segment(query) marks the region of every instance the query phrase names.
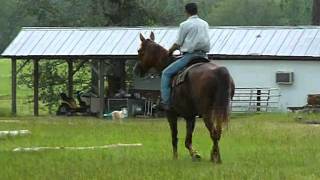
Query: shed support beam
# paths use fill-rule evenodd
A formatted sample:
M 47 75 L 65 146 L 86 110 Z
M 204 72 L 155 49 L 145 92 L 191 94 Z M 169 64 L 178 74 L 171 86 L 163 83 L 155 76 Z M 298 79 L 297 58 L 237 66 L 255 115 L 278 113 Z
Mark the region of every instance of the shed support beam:
M 34 62 L 34 116 L 39 116 L 39 59 L 36 59 L 32 62 Z
M 12 98 L 10 99 L 12 99 L 11 106 L 11 112 L 12 116 L 16 116 L 17 112 L 16 103 L 16 96 L 17 84 L 16 79 L 17 81 L 17 72 L 16 65 L 17 61 L 14 57 L 11 62 L 12 70 L 12 77 L 11 75 L 12 79 L 11 78 L 12 82 L 12 86 L 11 93 Z
M 67 61 L 68 65 L 68 95 L 69 97 L 73 97 L 73 73 L 74 75 L 73 70 L 73 61 L 71 60 L 69 60 Z
M 95 94 L 99 95 L 99 83 L 98 78 L 99 80 L 98 71 L 98 60 L 94 61 L 91 61 L 91 91 Z
M 99 60 L 98 67 L 98 76 L 99 80 L 97 81 L 99 82 L 98 86 L 99 88 L 98 87 L 99 95 L 99 117 L 102 118 L 104 117 L 105 100 L 104 85 L 104 62 L 103 60 Z

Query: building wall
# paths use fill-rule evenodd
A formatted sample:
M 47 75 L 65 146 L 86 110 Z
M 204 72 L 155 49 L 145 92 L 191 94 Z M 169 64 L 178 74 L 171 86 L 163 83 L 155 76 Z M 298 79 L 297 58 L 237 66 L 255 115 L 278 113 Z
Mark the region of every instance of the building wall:
M 217 60 L 216 62 L 217 64 L 226 66 L 229 70 L 233 77 L 236 85 L 236 87 L 272 87 L 279 88 L 281 96 L 279 104 L 282 111 L 286 111 L 287 106 L 304 106 L 307 102 L 307 94 L 320 94 L 320 62 L 312 61 L 300 61 L 260 60 Z M 277 71 L 290 71 L 294 73 L 294 81 L 292 85 L 281 85 L 276 83 L 275 78 Z
M 304 106 L 307 102 L 307 94 L 320 94 L 320 62 L 312 61 L 294 61 L 272 60 L 216 60 L 215 63 L 226 66 L 229 70 L 234 80 L 237 87 L 247 87 L 251 88 L 256 87 L 264 87 L 279 88 L 281 96 L 279 103 L 280 109 L 283 111 L 287 111 L 287 107 L 292 106 Z M 149 79 L 151 78 L 144 78 L 142 79 L 136 79 L 135 83 L 139 88 L 137 89 L 159 89 L 160 85 L 160 81 L 159 78 Z M 283 85 L 277 84 L 275 79 L 277 71 L 290 71 L 294 73 L 294 81 L 292 85 Z

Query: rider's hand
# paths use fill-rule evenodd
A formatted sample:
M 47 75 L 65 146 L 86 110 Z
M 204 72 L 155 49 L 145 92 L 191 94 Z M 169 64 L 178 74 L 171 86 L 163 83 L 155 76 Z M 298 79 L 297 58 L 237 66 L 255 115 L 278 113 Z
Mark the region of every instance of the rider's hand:
M 169 56 L 173 56 L 173 53 L 174 51 L 169 50 L 169 54 L 168 52 Z
M 175 50 L 179 49 L 180 46 L 177 44 L 173 44 L 171 48 L 169 50 L 169 56 L 172 56 Z

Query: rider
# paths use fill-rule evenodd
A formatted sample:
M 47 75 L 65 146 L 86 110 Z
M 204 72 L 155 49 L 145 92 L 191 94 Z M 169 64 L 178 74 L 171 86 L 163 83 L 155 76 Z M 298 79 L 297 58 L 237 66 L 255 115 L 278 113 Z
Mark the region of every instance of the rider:
M 171 56 L 175 50 L 179 49 L 183 55 L 182 57 L 171 64 L 162 71 L 161 84 L 161 93 L 162 105 L 163 109 L 168 110 L 170 107 L 170 83 L 171 79 L 177 72 L 181 70 L 191 61 L 193 57 L 207 57 L 206 53 L 210 50 L 209 27 L 208 23 L 200 18 L 197 14 L 197 5 L 194 3 L 189 3 L 185 5 L 185 11 L 188 17 L 188 19 L 180 24 L 179 30 L 176 41 L 169 50 L 169 56 Z

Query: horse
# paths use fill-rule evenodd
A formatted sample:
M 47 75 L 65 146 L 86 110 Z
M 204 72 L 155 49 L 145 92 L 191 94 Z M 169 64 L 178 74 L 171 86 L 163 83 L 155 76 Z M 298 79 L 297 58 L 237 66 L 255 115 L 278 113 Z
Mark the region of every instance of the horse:
M 210 61 L 210 62 L 199 64 L 188 69 L 187 76 L 183 83 L 172 88 L 171 93 L 171 100 L 172 108 L 166 111 L 166 115 L 170 126 L 171 132 L 173 156 L 174 159 L 178 159 L 177 146 L 178 141 L 177 136 L 178 132 L 177 127 L 177 117 L 183 117 L 186 121 L 186 131 L 185 146 L 188 150 L 193 160 L 200 160 L 201 158 L 200 154 L 192 147 L 192 137 L 195 126 L 196 115 L 198 115 L 202 117 L 206 127 L 208 130 L 213 144 L 211 152 L 211 160 L 215 163 L 222 163 L 219 148 L 219 141 L 221 136 L 223 124 L 227 124 L 229 117 L 229 105 L 234 93 L 235 86 L 231 75 L 225 67 L 216 65 Z M 151 31 L 150 38 L 147 39 L 140 33 L 141 46 L 138 50 L 138 59 L 134 68 L 134 72 L 143 76 L 152 68 L 153 68 L 160 72 L 167 66 L 170 64 L 171 57 L 169 57 L 169 51 L 154 41 L 155 37 L 154 33 Z

